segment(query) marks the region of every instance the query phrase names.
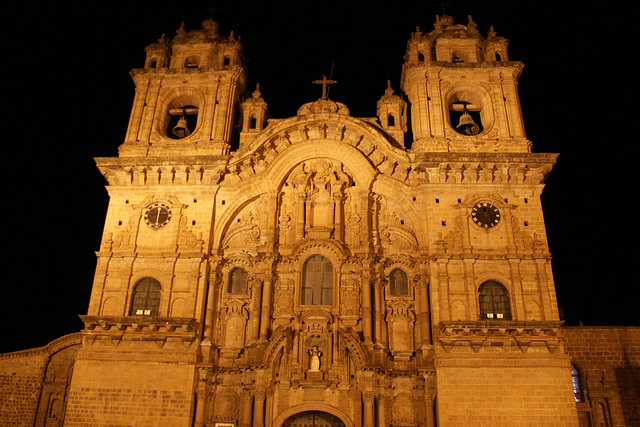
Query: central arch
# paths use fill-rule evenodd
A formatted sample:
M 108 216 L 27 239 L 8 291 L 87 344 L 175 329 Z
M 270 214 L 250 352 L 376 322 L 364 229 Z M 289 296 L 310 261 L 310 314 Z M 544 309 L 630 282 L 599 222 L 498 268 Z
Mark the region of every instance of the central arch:
M 292 415 L 283 422 L 282 427 L 346 427 L 345 423 L 338 417 L 329 413 L 321 411 L 305 411 Z
M 304 426 L 329 427 L 333 426 L 338 427 L 355 427 L 355 425 L 350 417 L 329 404 L 316 402 L 306 402 L 305 404 L 297 405 L 279 413 L 273 420 L 273 425 L 279 427 L 289 427 Z M 315 425 L 308 421 L 314 422 L 315 419 Z

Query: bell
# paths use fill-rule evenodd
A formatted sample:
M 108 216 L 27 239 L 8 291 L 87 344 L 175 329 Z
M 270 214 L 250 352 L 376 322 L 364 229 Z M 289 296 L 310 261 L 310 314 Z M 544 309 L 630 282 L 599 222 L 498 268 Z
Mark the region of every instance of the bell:
M 172 130 L 172 132 L 176 137 L 180 138 L 184 138 L 190 135 L 190 131 L 187 126 L 187 121 L 186 119 L 183 115 L 178 121 L 176 125 Z
M 457 131 L 463 134 L 468 135 L 476 135 L 480 130 L 479 126 L 475 123 L 465 107 L 462 115 L 460 118 L 459 123 L 456 128 Z

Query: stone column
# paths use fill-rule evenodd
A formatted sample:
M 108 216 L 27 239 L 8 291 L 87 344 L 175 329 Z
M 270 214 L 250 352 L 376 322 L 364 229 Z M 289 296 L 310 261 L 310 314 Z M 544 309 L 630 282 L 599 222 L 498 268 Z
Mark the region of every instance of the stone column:
M 196 405 L 195 409 L 194 426 L 197 427 L 203 427 L 206 423 L 205 419 L 206 397 L 206 377 L 207 373 L 206 369 L 200 369 L 196 372 L 199 374 L 199 380 L 195 392 Z
M 338 241 L 343 242 L 344 240 L 342 219 L 343 215 L 343 195 L 341 192 L 333 193 L 334 205 L 334 239 Z
M 253 427 L 264 427 L 264 412 L 265 392 L 255 392 L 254 395 L 253 418 Z
M 378 279 L 376 279 L 373 284 L 374 300 L 374 317 L 373 321 L 374 337 L 374 344 L 378 344 L 382 345 L 384 340 L 382 334 L 382 327 L 381 323 L 382 321 L 381 316 L 382 318 L 381 281 Z
M 258 279 L 251 280 L 251 289 L 250 316 L 248 332 L 248 342 L 253 342 L 259 339 L 260 329 L 260 321 L 262 305 L 262 289 L 263 285 L 262 281 Z
M 365 343 L 372 343 L 372 318 L 371 295 L 371 283 L 368 272 L 365 272 L 362 283 L 362 304 L 363 326 L 363 332 Z
M 243 390 L 242 395 L 242 410 L 241 410 L 239 426 L 244 427 L 251 427 L 252 411 L 252 406 L 253 400 L 251 394 L 248 390 Z
M 264 280 L 262 291 L 262 305 L 260 325 L 260 332 L 259 341 L 267 342 L 270 323 L 270 319 L 272 284 L 272 278 L 270 277 Z
M 373 392 L 363 392 L 363 403 L 364 407 L 363 414 L 363 427 L 374 427 L 374 397 Z

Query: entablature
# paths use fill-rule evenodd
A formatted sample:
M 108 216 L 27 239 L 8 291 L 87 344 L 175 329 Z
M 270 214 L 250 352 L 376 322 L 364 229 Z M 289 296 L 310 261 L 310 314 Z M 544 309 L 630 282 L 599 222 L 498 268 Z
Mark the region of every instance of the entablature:
M 420 184 L 426 183 L 435 184 L 471 184 L 475 183 L 492 184 L 543 184 L 556 162 L 558 154 L 548 153 L 419 153 L 414 156 L 410 173 L 414 181 Z
M 186 184 L 216 184 L 221 180 L 230 156 L 176 156 L 172 157 L 103 157 L 94 159 L 99 169 L 110 185 L 140 185 L 163 184 L 173 185 Z
M 542 351 L 554 354 L 562 345 L 561 321 L 443 321 L 438 326 L 434 339 L 447 353 L 461 351 L 465 348 L 471 348 L 474 354 L 490 348 L 494 349 L 501 347 L 505 352 L 509 349 L 517 349 L 523 353 L 533 350 L 537 352 Z

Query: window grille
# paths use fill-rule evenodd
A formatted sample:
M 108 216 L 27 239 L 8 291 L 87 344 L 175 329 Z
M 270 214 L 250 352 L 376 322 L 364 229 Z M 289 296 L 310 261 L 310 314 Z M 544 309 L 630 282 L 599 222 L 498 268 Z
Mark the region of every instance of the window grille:
M 575 402 L 583 402 L 582 394 L 581 390 L 580 381 L 580 377 L 578 369 L 574 366 L 572 366 L 571 371 L 572 382 Z
M 479 300 L 480 316 L 481 320 L 511 320 L 512 316 L 511 317 L 510 303 L 507 289 L 499 283 L 494 281 L 489 281 L 482 284 L 479 289 Z
M 302 298 L 301 303 L 304 305 L 332 305 L 333 281 L 333 270 L 331 262 L 326 258 L 320 255 L 314 255 L 304 263 L 302 277 Z
M 135 285 L 132 297 L 132 301 L 130 315 L 158 316 L 159 307 L 160 303 L 161 289 L 160 283 L 155 279 L 148 277 L 142 279 Z

